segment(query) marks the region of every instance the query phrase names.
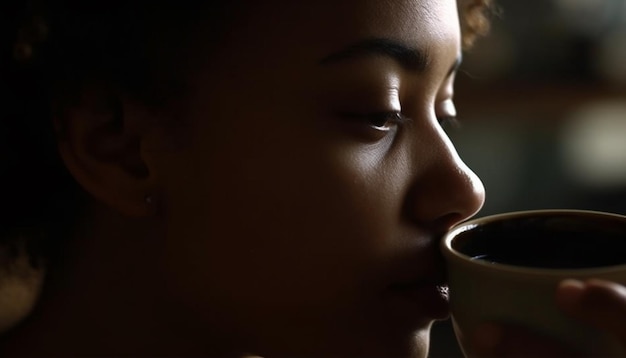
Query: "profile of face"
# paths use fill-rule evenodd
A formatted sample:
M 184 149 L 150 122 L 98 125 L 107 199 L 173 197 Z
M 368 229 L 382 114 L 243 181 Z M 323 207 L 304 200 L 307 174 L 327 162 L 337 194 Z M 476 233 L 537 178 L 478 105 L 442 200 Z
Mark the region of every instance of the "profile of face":
M 159 238 L 152 243 L 161 250 L 162 294 L 174 307 L 185 307 L 185 312 L 176 312 L 187 325 L 200 330 L 209 351 L 274 356 L 417 356 L 427 353 L 429 329 L 433 321 L 447 317 L 447 302 L 441 297 L 445 276 L 437 242 L 445 230 L 478 212 L 485 198 L 482 184 L 460 159 L 441 125 L 444 120 L 456 116 L 453 100 L 453 82 L 461 57 L 461 34 L 456 0 L 257 1 L 237 11 L 232 30 L 204 66 L 191 79 L 191 93 L 185 100 L 184 127 L 171 134 L 166 126 L 152 130 L 142 140 L 142 152 L 158 213 Z

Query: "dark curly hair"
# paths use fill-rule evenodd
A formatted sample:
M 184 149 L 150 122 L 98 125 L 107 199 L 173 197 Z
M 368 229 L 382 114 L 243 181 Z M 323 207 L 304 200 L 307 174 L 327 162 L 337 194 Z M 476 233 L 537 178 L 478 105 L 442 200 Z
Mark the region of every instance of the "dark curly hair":
M 182 68 L 194 68 L 181 63 L 182 59 L 194 59 L 190 52 L 202 46 L 193 46 L 193 42 L 202 36 L 205 49 L 207 38 L 213 40 L 215 45 L 220 41 L 229 10 L 236 1 L 132 0 L 59 0 L 23 1 L 12 0 L 1 4 L 0 43 L 0 187 L 3 211 L 0 217 L 0 245 L 8 248 L 0 260 L 9 260 L 24 248 L 33 258 L 54 256 L 54 251 L 62 250 L 61 240 L 69 235 L 74 222 L 81 214 L 85 195 L 61 162 L 56 149 L 56 137 L 62 129 L 54 128 L 51 119 L 58 107 L 52 105 L 74 100 L 81 85 L 89 81 L 100 81 L 152 105 L 157 105 L 184 91 Z M 491 0 L 469 0 L 462 10 L 463 46 L 467 50 L 479 35 L 486 33 L 489 24 L 487 14 Z
M 463 36 L 462 42 L 464 49 L 469 50 L 473 45 L 477 38 L 488 33 L 490 26 L 489 15 L 492 8 L 492 0 L 469 0 L 467 4 L 461 9 L 462 15 L 463 15 L 461 21 Z

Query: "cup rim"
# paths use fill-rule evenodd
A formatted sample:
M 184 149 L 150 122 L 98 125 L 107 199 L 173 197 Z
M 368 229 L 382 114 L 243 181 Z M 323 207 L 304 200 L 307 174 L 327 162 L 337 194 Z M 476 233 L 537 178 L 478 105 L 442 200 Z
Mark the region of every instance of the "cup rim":
M 569 209 L 540 209 L 536 210 L 531 210 L 517 211 L 495 214 L 469 220 L 456 225 L 445 234 L 441 242 L 441 249 L 445 257 L 475 268 L 479 268 L 493 270 L 494 268 L 501 273 L 522 274 L 549 276 L 565 276 L 574 274 L 582 276 L 591 276 L 599 274 L 610 274 L 614 272 L 622 272 L 626 270 L 626 262 L 625 264 L 589 268 L 575 268 L 563 269 L 526 267 L 499 263 L 495 263 L 478 260 L 474 260 L 469 256 L 455 250 L 452 246 L 453 239 L 463 232 L 474 229 L 480 224 L 484 224 L 508 218 L 519 218 L 527 216 L 556 214 L 575 215 L 589 215 L 622 220 L 626 222 L 626 215 L 614 213 L 589 210 Z

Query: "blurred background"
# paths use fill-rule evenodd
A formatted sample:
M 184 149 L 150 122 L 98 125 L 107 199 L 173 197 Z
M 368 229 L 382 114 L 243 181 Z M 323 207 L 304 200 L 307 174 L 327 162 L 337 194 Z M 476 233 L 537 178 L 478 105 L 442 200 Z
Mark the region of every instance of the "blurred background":
M 626 0 L 496 0 L 498 8 L 492 22 L 492 30 L 489 36 L 480 40 L 466 56 L 456 84 L 456 104 L 462 126 L 448 131 L 462 158 L 482 179 L 487 191 L 486 203 L 479 216 L 517 210 L 552 208 L 570 208 L 608 211 L 626 214 Z M 456 344 L 449 322 L 435 324 L 430 357 L 462 357 Z

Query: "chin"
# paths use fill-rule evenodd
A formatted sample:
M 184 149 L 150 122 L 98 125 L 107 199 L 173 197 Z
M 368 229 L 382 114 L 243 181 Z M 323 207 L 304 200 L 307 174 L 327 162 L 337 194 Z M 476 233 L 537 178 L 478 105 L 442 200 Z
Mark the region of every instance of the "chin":
M 360 345 L 353 346 L 354 349 L 348 349 L 343 352 L 336 352 L 340 354 L 330 354 L 327 356 L 360 357 L 383 357 L 424 358 L 428 356 L 429 346 L 430 327 L 410 333 L 391 335 L 388 333 L 384 336 L 375 337 L 378 339 L 362 339 Z
M 385 329 L 381 331 L 377 328 L 378 332 L 369 336 L 369 338 L 363 337 L 357 338 L 352 341 L 357 343 L 351 346 L 355 349 L 350 351 L 344 351 L 348 354 L 330 354 L 331 356 L 356 357 L 393 357 L 424 358 L 428 356 L 430 339 L 430 333 L 433 320 L 418 327 L 414 326 L 409 327 L 399 322 L 387 322 L 379 324 Z
M 423 358 L 427 357 L 429 351 L 430 333 L 431 323 L 425 328 L 414 331 L 410 334 L 408 334 L 403 337 L 399 335 L 396 339 L 392 339 L 391 342 L 386 342 L 387 351 L 377 356 L 396 357 Z
M 337 337 L 330 342 L 322 342 L 311 340 L 309 345 L 301 346 L 299 342 L 275 342 L 278 346 L 261 348 L 254 354 L 243 355 L 247 357 L 280 358 L 287 357 L 343 357 L 366 358 L 425 358 L 428 354 L 430 329 L 424 329 L 412 334 L 392 335 L 389 331 L 373 336 L 361 336 L 361 335 Z

